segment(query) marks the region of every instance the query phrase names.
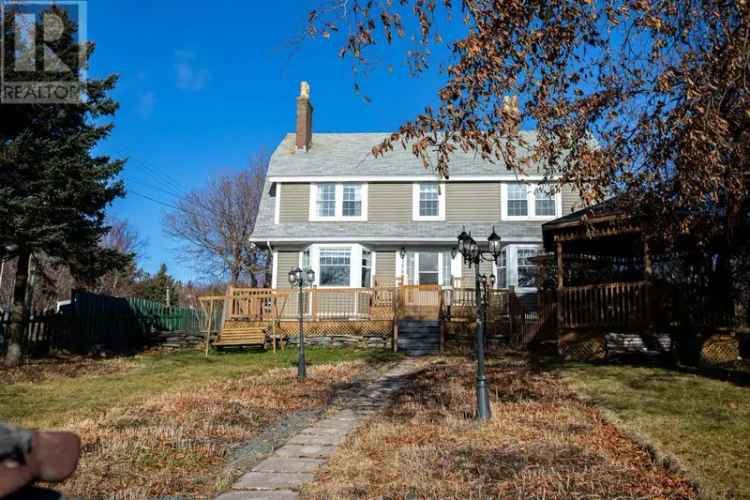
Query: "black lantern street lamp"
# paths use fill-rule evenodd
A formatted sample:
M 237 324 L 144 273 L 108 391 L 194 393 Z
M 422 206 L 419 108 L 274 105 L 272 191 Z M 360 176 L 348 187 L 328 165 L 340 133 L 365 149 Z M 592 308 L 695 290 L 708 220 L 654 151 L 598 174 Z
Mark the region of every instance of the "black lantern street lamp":
M 308 268 L 304 271 L 298 267 L 291 270 L 288 275 L 289 283 L 294 287 L 299 287 L 298 305 L 299 311 L 299 340 L 298 363 L 298 380 L 304 381 L 306 374 L 306 364 L 304 348 L 304 330 L 303 326 L 304 318 L 304 302 L 303 287 L 306 285 L 311 286 L 315 280 L 315 274 L 313 270 Z
M 479 265 L 482 260 L 493 262 L 498 258 L 501 252 L 501 239 L 496 233 L 493 226 L 492 234 L 488 237 L 488 251 L 483 251 L 469 233 L 468 235 L 464 229 L 458 237 L 458 250 L 469 265 L 475 268 L 476 333 L 476 348 L 477 368 L 476 381 L 477 417 L 481 420 L 488 420 L 491 415 L 485 369 L 484 336 L 487 289 L 488 285 L 494 287 L 495 279 L 494 274 L 489 277 L 480 273 Z

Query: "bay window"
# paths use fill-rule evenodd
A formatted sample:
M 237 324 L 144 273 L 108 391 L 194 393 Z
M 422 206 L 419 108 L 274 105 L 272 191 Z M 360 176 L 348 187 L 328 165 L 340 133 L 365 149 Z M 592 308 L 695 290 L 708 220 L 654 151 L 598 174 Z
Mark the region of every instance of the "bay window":
M 361 288 L 367 288 L 371 287 L 372 273 L 372 252 L 368 250 L 363 249 L 362 252 L 361 282 Z
M 537 287 L 536 282 L 536 266 L 530 259 L 538 255 L 541 251 L 541 247 L 537 245 L 520 245 L 512 244 L 504 247 L 494 264 L 494 272 L 496 276 L 496 288 L 507 288 L 511 286 L 521 289 L 534 289 Z
M 348 248 L 326 248 L 320 250 L 319 267 L 319 280 L 320 286 L 349 286 L 350 282 L 351 266 L 351 250 Z

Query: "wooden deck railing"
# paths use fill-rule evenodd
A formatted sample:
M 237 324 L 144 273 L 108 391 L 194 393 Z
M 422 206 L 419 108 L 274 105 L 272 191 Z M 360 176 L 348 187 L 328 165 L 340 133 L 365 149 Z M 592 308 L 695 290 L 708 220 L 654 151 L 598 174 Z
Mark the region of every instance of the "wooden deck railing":
M 642 327 L 649 323 L 649 283 L 645 281 L 626 283 L 616 283 L 562 288 L 557 291 L 560 327 L 566 329 L 601 328 L 601 327 L 630 329 Z
M 355 288 L 326 289 L 316 288 L 303 290 L 303 301 L 302 305 L 303 315 L 306 320 L 392 320 L 395 315 L 396 298 L 399 293 L 395 287 L 387 288 Z M 229 289 L 228 298 L 229 305 L 225 319 L 230 320 L 255 321 L 294 320 L 299 318 L 299 291 L 292 289 Z

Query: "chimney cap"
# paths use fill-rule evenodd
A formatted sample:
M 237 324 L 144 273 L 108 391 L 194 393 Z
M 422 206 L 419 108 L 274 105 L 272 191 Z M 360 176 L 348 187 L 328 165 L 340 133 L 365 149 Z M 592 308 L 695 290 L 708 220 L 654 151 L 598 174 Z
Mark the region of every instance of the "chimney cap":
M 300 97 L 307 98 L 311 97 L 310 96 L 310 86 L 308 82 L 306 81 L 302 81 L 300 85 Z

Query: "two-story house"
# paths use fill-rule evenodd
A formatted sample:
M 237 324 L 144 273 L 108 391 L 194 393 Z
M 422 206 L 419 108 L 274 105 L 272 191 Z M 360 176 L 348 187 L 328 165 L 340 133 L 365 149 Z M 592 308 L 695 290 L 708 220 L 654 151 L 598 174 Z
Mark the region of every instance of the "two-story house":
M 520 178 L 500 162 L 492 163 L 459 151 L 451 159 L 449 180 L 443 179 L 426 170 L 410 151 L 398 149 L 376 158 L 370 150 L 388 134 L 382 133 L 313 133 L 309 88 L 303 83 L 301 95 L 297 99 L 297 131 L 287 135 L 272 155 L 252 241 L 263 247 L 268 246 L 273 254 L 272 288 L 288 288 L 287 273 L 296 266 L 314 268 L 317 287 L 371 287 L 376 284 L 391 285 L 395 283 L 473 286 L 473 274 L 458 255 L 454 257 L 450 253 L 457 243 L 457 236 L 464 227 L 481 243 L 495 230 L 502 239 L 504 251 L 497 263 L 485 263 L 483 272 L 496 274 L 496 287 L 515 287 L 519 294 L 535 292 L 535 271 L 529 259 L 542 250 L 542 224 L 570 212 L 581 204 L 580 199 L 570 187 L 550 191 L 540 169 Z M 534 132 L 523 132 L 531 142 Z

